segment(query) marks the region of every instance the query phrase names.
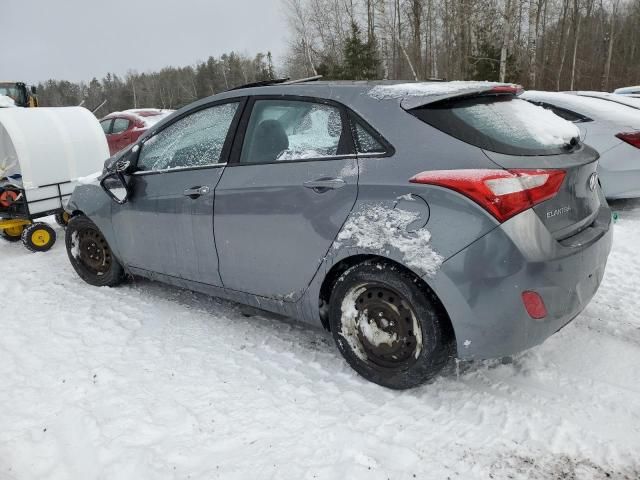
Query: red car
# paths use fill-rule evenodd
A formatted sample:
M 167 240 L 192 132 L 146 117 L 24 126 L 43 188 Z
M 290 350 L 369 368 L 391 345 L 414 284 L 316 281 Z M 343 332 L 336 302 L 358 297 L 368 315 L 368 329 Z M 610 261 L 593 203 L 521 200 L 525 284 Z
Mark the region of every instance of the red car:
M 133 109 L 120 112 L 114 112 L 103 118 L 100 122 L 107 139 L 111 155 L 125 148 L 133 143 L 152 126 L 167 116 L 174 112 L 174 110 L 158 109 Z

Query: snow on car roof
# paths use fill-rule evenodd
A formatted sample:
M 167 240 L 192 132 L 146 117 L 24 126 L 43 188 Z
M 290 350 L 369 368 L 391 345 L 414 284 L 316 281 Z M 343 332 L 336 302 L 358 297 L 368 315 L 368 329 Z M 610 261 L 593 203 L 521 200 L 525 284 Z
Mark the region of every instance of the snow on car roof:
M 145 124 L 145 127 L 151 127 L 175 111 L 171 109 L 143 108 L 136 108 L 113 112 L 107 115 L 104 119 L 108 119 L 120 116 L 126 116 L 133 117 Z
M 615 94 L 640 94 L 640 85 L 636 86 L 619 88 L 615 90 L 614 91 Z
M 402 99 L 402 104 L 403 108 L 409 109 L 448 98 L 466 95 L 476 93 L 487 92 L 496 89 L 496 93 L 501 90 L 499 93 L 519 93 L 522 87 L 512 84 L 484 81 L 451 81 L 449 82 L 414 82 L 382 85 L 378 85 L 372 88 L 368 93 L 369 96 L 378 100 L 395 99 Z
M 416 82 L 385 85 L 377 85 L 369 91 L 369 96 L 377 99 L 398 98 L 403 98 L 411 96 L 427 96 L 459 93 L 463 91 L 491 88 L 501 84 L 493 82 L 459 81 L 453 81 L 451 82 Z
M 130 109 L 122 111 L 121 113 L 127 113 L 142 116 L 153 116 L 165 114 L 169 114 L 174 112 L 174 110 L 168 109 L 144 108 L 140 108 L 138 109 Z

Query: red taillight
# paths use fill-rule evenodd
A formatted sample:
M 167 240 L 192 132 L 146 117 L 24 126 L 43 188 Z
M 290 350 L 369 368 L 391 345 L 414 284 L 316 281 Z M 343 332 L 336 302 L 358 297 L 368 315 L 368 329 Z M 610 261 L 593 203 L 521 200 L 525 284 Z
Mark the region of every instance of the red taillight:
M 562 170 L 536 170 L 526 169 L 494 170 L 481 170 L 452 170 L 430 171 L 423 172 L 411 178 L 410 182 L 415 183 L 433 185 L 451 189 L 471 199 L 480 205 L 493 215 L 498 221 L 503 222 L 517 214 L 555 196 L 563 182 L 566 172 Z
M 500 85 L 493 87 L 490 91 L 491 93 L 502 94 L 500 93 L 508 94 L 512 94 L 516 95 L 521 94 L 524 90 L 522 86 L 514 84 L 509 85 Z
M 542 298 L 537 292 L 531 291 L 522 291 L 522 297 L 523 303 L 527 312 L 531 318 L 539 320 L 543 319 L 547 316 L 547 312 L 546 307 Z
M 640 149 L 640 130 L 635 132 L 625 132 L 617 134 L 616 137 L 633 146 Z

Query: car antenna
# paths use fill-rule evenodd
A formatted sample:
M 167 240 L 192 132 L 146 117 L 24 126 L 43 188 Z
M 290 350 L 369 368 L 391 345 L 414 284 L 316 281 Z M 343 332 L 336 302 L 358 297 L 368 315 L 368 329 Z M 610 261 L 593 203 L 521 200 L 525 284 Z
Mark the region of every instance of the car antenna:
M 225 91 L 231 91 L 249 88 L 265 86 L 273 85 L 282 84 L 289 81 L 289 78 L 282 78 L 280 79 L 276 79 L 260 81 L 245 84 L 231 88 Z
M 317 75 L 315 76 L 309 77 L 293 80 L 288 80 L 281 83 L 287 85 L 294 84 L 310 82 L 319 80 L 323 78 L 323 76 L 321 75 Z

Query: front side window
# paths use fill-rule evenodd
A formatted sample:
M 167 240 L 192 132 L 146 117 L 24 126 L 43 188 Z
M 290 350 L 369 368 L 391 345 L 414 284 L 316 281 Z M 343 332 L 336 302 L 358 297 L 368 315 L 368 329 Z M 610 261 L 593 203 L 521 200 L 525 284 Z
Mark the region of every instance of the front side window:
M 160 170 L 206 166 L 220 163 L 223 148 L 231 125 L 236 114 L 239 103 L 235 102 L 215 106 L 198 111 L 175 122 L 145 142 L 138 160 L 138 168 L 142 170 Z
M 111 133 L 111 129 L 112 119 L 108 119 L 101 122 L 100 123 L 102 128 L 105 134 L 107 134 Z
M 334 106 L 304 101 L 282 100 L 257 100 L 254 105 L 246 132 L 240 162 L 245 163 L 267 163 L 291 160 L 319 159 L 343 154 L 342 137 L 343 128 L 340 110 Z
M 126 131 L 129 127 L 129 121 L 128 119 L 120 118 L 116 118 L 113 123 L 112 132 L 114 134 L 122 133 L 122 132 Z

